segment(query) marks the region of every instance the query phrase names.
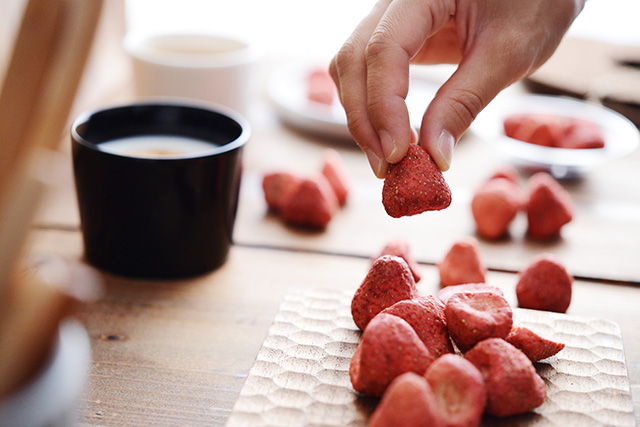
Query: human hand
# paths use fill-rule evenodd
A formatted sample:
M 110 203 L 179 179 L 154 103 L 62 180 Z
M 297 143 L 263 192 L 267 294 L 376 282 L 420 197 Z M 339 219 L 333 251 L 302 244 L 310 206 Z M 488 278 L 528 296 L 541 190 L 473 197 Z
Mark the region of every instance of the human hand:
M 458 68 L 439 90 L 423 116 L 419 137 L 421 145 L 427 150 L 441 170 L 447 170 L 451 163 L 454 145 L 482 109 L 503 89 L 533 72 L 551 56 L 569 27 L 584 5 L 584 0 L 379 0 L 368 16 L 364 18 L 331 62 L 330 72 L 336 84 L 346 113 L 349 130 L 355 141 L 365 153 L 376 176 L 382 178 L 386 176 L 389 164 L 399 162 L 407 152 L 409 144 L 417 141 L 418 136 L 411 127 L 405 100 L 409 87 L 409 64 L 458 63 Z

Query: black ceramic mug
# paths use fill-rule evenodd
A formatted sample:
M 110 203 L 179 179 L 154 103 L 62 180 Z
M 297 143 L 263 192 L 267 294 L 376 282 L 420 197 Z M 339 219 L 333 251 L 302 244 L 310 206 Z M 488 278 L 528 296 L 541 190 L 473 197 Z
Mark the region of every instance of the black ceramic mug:
M 120 106 L 82 114 L 74 123 L 71 132 L 74 174 L 86 260 L 99 268 L 122 276 L 156 278 L 173 278 L 199 275 L 215 269 L 224 263 L 230 249 L 239 195 L 242 150 L 251 133 L 247 122 L 235 113 L 219 107 L 168 101 Z M 106 151 L 113 143 L 120 144 L 119 151 Z M 153 147 L 155 139 L 171 147 Z

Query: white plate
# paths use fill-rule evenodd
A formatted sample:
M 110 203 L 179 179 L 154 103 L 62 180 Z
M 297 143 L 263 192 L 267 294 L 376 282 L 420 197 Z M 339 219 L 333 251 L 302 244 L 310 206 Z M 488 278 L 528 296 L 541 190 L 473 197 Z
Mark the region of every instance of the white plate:
M 304 131 L 352 142 L 347 126 L 346 114 L 337 97 L 332 105 L 328 105 L 312 101 L 307 98 L 307 77 L 312 70 L 320 69 L 321 65 L 305 63 L 294 63 L 280 67 L 273 71 L 268 80 L 267 87 L 267 94 L 272 104 L 282 120 L 289 125 Z M 434 96 L 439 86 L 435 82 L 424 78 L 413 76 L 411 80 L 409 94 L 406 99 L 412 125 L 419 128 L 424 111 Z
M 571 98 L 540 95 L 511 95 L 497 98 L 479 114 L 471 127 L 471 131 L 503 153 L 514 165 L 526 169 L 541 169 L 549 171 L 557 178 L 568 178 L 582 175 L 592 167 L 607 161 L 625 156 L 631 153 L 637 148 L 640 141 L 640 133 L 632 122 L 617 112 L 601 106 Z M 605 147 L 598 149 L 566 149 L 541 146 L 521 141 L 508 137 L 504 134 L 503 122 L 506 117 L 515 113 L 548 113 L 561 116 L 585 119 L 600 125 L 604 135 Z

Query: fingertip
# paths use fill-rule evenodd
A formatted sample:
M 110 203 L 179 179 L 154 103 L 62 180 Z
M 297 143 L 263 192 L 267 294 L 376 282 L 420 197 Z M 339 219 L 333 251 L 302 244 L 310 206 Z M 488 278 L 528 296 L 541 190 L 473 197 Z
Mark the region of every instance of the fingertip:
M 435 139 L 428 136 L 423 137 L 421 141 L 421 145 L 430 155 L 438 167 L 442 172 L 449 170 L 451 165 L 455 143 L 455 139 L 451 133 L 446 130 L 442 130 Z
M 372 170 L 377 178 L 383 179 L 387 176 L 389 166 L 388 162 L 376 154 L 372 149 L 368 148 L 364 148 L 364 151 L 369 163 Z

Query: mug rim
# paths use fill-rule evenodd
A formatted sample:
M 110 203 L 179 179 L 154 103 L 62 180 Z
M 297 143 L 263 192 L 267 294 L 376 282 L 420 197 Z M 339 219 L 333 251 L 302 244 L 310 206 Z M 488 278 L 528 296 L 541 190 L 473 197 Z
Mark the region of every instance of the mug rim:
M 71 125 L 71 135 L 73 140 L 84 147 L 101 153 L 108 156 L 115 156 L 139 161 L 158 162 L 165 162 L 178 161 L 197 158 L 204 158 L 217 156 L 243 147 L 251 137 L 251 128 L 247 120 L 239 113 L 227 107 L 206 101 L 166 97 L 160 98 L 151 98 L 131 103 L 120 104 L 88 110 L 79 114 Z M 78 127 L 89 122 L 92 116 L 104 112 L 122 109 L 143 108 L 141 107 L 160 108 L 164 107 L 197 109 L 220 115 L 236 123 L 240 128 L 240 133 L 235 139 L 220 145 L 214 146 L 211 150 L 174 157 L 157 158 L 153 157 L 139 157 L 105 151 L 99 148 L 99 143 L 92 142 L 84 138 L 78 131 Z M 163 135 L 180 135 L 178 134 L 167 133 Z M 131 136 L 140 136 L 149 134 L 139 134 Z

